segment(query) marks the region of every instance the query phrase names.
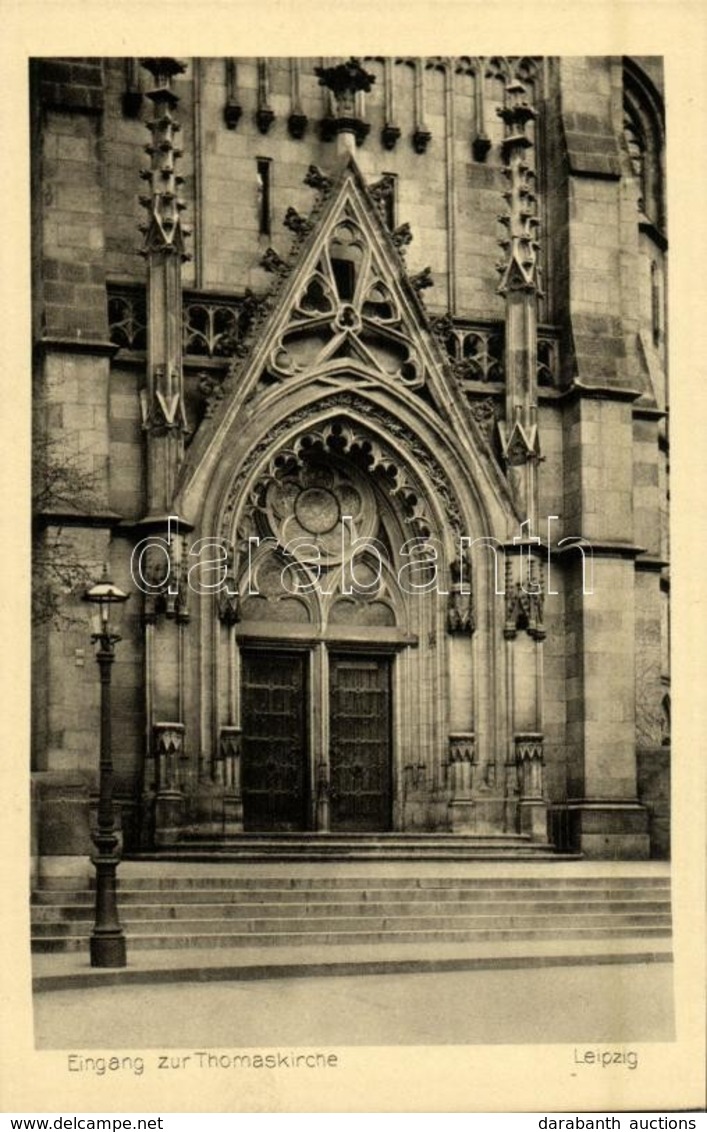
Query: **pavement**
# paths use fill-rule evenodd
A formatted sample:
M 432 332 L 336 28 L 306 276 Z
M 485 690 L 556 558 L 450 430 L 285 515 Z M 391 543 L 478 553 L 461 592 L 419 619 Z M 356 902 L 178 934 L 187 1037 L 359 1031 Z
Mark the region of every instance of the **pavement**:
M 79 953 L 32 955 L 36 1048 L 185 1048 L 245 1046 L 457 1044 L 674 1041 L 672 942 L 669 936 L 646 938 L 562 939 L 354 945 L 141 949 L 129 946 L 125 969 L 90 968 L 87 948 Z M 602 863 L 558 864 L 552 866 L 554 876 L 668 875 L 664 864 Z M 353 862 L 336 865 L 341 874 L 402 876 L 411 871 L 408 862 L 367 865 Z M 547 865 L 509 865 L 484 861 L 484 876 L 543 876 Z M 287 866 L 249 864 L 248 874 L 287 876 Z M 479 865 L 445 865 L 445 875 L 473 876 Z M 428 861 L 415 867 L 419 877 L 434 876 L 440 866 Z M 124 871 L 134 878 L 151 875 L 147 866 L 135 863 Z M 321 875 L 321 867 L 300 864 L 296 875 Z M 222 875 L 222 866 L 199 867 L 199 875 Z
M 510 1045 L 563 1043 L 624 1045 L 642 1042 L 671 1042 L 675 1037 L 671 963 L 642 961 L 587 965 L 536 966 L 511 969 L 487 968 L 345 975 L 336 978 L 312 976 L 307 979 L 272 976 L 265 980 L 204 982 L 203 978 L 164 985 L 110 985 L 95 979 L 91 987 L 38 992 L 34 996 L 35 1048 L 58 1050 L 179 1049 L 183 1050 L 321 1047 L 503 1044 Z
M 131 949 L 128 942 L 128 966 L 120 969 L 90 968 L 87 951 L 62 954 L 37 954 L 32 957 L 33 987 L 34 991 L 56 991 L 79 988 L 191 982 L 238 981 L 291 978 L 315 978 L 361 974 L 377 975 L 552 967 L 669 963 L 673 960 L 669 937 L 584 940 L 480 941 L 469 944 L 424 944 L 328 945 L 324 948 L 304 945 L 202 949 Z

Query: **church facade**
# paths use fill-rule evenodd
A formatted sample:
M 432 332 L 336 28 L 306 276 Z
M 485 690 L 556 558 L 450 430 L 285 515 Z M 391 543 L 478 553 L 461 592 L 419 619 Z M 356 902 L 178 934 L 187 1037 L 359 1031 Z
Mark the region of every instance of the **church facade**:
M 453 849 L 522 855 L 533 849 L 617 860 L 669 854 L 668 474 L 664 132 L 660 60 L 649 58 L 369 58 L 354 59 L 46 59 L 32 62 L 33 350 L 36 473 L 33 683 L 33 855 L 86 859 L 97 787 L 100 692 L 83 589 L 104 567 L 127 595 L 112 674 L 112 752 L 124 855 L 210 853 L 248 844 L 396 845 L 433 835 Z

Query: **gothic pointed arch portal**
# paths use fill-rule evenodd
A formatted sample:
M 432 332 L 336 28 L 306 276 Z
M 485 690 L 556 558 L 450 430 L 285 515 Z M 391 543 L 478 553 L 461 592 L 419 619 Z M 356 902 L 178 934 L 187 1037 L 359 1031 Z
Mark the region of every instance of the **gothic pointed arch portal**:
M 494 457 L 450 374 L 400 253 L 410 233 L 386 231 L 376 200 L 351 162 L 305 221 L 296 217 L 299 248 L 292 263 L 265 256 L 280 283 L 258 313 L 253 339 L 235 357 L 219 403 L 199 427 L 181 471 L 173 506 L 198 536 L 217 536 L 228 553 L 225 587 L 192 603 L 194 653 L 182 652 L 193 715 L 183 725 L 185 804 L 180 837 L 299 833 L 459 832 L 503 836 L 520 831 L 520 795 L 509 690 L 513 675 L 503 634 L 503 603 L 496 598 L 496 553 L 465 556 L 465 539 L 504 543 L 517 529 L 517 511 Z
M 492 607 L 493 569 L 464 559 L 462 539 L 481 516 L 468 488 L 453 479 L 446 458 L 396 417 L 356 391 L 337 389 L 315 404 L 289 406 L 264 432 L 253 426 L 219 489 L 218 500 L 205 518 L 229 553 L 221 592 L 204 593 L 193 606 L 200 644 L 195 657 L 202 755 L 187 805 L 186 836 L 307 833 L 356 834 L 446 831 L 502 834 L 515 831 L 514 770 L 505 766 L 506 727 L 503 715 L 488 708 L 503 691 L 504 669 L 500 622 L 486 615 L 476 621 L 475 606 Z
M 449 563 L 454 543 L 421 479 L 374 430 L 340 409 L 318 425 L 301 425 L 296 435 L 274 446 L 249 477 L 242 468 L 224 502 L 221 530 L 232 550 L 230 572 L 238 606 L 217 604 L 217 712 L 226 712 L 228 733 L 240 735 L 238 780 L 245 831 L 384 832 L 409 826 L 415 809 L 410 793 L 443 788 L 447 762 L 432 755 L 448 748 L 448 688 L 438 657 L 446 649 Z M 447 504 L 460 516 L 453 491 L 446 489 Z M 465 634 L 465 647 L 472 648 L 471 633 Z

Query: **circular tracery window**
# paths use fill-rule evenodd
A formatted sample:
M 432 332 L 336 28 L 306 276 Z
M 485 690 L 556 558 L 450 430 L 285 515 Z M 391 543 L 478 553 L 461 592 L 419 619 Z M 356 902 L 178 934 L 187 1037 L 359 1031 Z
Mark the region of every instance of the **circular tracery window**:
M 354 477 L 341 469 L 323 465 L 311 465 L 270 484 L 266 493 L 264 509 L 271 532 L 281 546 L 301 562 L 316 560 L 322 563 L 338 564 L 348 555 L 353 541 L 373 538 L 377 528 L 377 510 L 373 492 L 362 478 Z

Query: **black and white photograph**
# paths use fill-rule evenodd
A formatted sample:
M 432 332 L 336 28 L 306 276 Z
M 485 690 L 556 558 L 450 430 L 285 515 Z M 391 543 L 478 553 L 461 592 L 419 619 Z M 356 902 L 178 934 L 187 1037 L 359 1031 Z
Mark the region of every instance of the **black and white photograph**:
M 303 26 L 292 55 L 276 44 L 264 54 L 158 53 L 136 25 L 99 52 L 28 51 L 26 121 L 28 334 L 21 371 L 31 418 L 31 572 L 28 590 L 28 744 L 25 911 L 18 942 L 31 977 L 30 1042 L 70 1095 L 90 1086 L 98 1109 L 130 1108 L 120 1096 L 149 1084 L 155 1112 L 202 1105 L 189 1091 L 216 1087 L 204 1111 L 288 1110 L 288 1073 L 316 1110 L 367 1108 L 358 1085 L 332 1103 L 348 1059 L 380 1085 L 387 1058 L 487 1058 L 498 1090 L 505 1047 L 524 1059 L 517 1098 L 484 1092 L 483 1107 L 531 1110 L 554 1104 L 534 1092 L 532 1061 L 553 1046 L 562 1089 L 577 1088 L 577 1110 L 596 1108 L 651 1108 L 660 1094 L 676 1109 L 700 1104 L 694 1068 L 684 1095 L 656 1079 L 687 1022 L 676 972 L 676 838 L 691 816 L 670 805 L 675 761 L 695 757 L 672 740 L 671 389 L 686 376 L 671 364 L 672 231 L 670 70 L 663 52 L 596 51 L 576 37 L 567 53 L 431 55 L 351 35 L 344 24 L 337 55 L 310 55 Z M 473 1109 L 476 1086 L 429 1077 L 392 1093 L 382 1110 Z M 699 957 L 703 907 L 690 925 Z M 467 18 L 457 47 L 475 49 Z M 240 44 L 228 20 L 220 49 Z M 692 795 L 699 806 L 705 771 L 698 767 Z

